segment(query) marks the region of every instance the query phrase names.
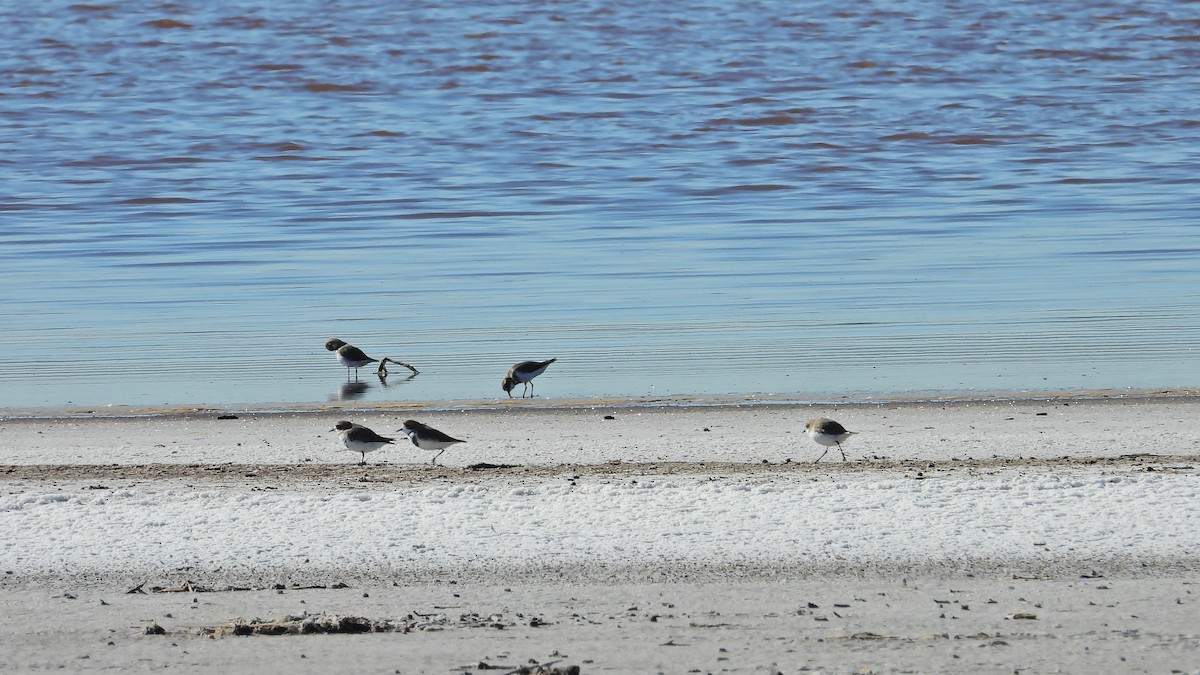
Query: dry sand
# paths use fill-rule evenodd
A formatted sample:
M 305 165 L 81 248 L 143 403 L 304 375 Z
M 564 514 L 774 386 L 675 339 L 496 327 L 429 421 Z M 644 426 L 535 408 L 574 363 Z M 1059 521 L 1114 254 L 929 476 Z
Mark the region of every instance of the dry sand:
M 85 415 L 7 419 L 0 426 L 0 642 L 1 671 L 374 672 L 395 673 L 507 672 L 538 662 L 588 673 L 957 672 L 1200 672 L 1200 424 L 1200 398 L 1145 397 L 915 403 L 829 406 L 753 405 L 546 406 L 265 413 L 209 411 L 142 416 Z M 332 422 L 345 417 L 391 434 L 409 416 L 469 440 L 429 467 L 428 455 L 404 444 L 369 455 L 367 468 L 336 445 Z M 403 503 L 439 516 L 429 524 L 371 524 L 369 514 L 321 524 L 309 516 L 352 498 L 385 510 Z M 805 418 L 831 415 L 861 433 L 846 444 L 849 464 L 833 453 L 812 465 L 821 449 L 799 433 Z M 289 619 L 371 633 L 245 635 L 255 623 Z M 345 537 L 323 540 L 308 566 L 297 564 L 285 542 L 321 538 L 341 527 Z M 193 535 L 212 551 L 185 568 L 170 557 Z M 130 528 L 126 549 L 88 551 L 93 536 L 122 538 L 106 528 Z M 194 519 L 207 505 L 222 514 L 218 523 Z M 398 554 L 378 542 L 393 533 L 405 548 Z M 1025 520 L 1045 534 L 1020 531 Z

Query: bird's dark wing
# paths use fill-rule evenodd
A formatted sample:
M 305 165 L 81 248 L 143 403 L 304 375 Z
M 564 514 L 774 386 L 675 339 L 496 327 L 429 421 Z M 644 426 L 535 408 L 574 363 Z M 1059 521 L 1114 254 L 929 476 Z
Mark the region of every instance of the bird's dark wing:
M 424 425 L 423 433 L 433 440 L 440 442 L 465 442 L 460 439 L 454 438 L 434 428 Z
M 347 438 L 352 441 L 366 443 L 375 443 L 379 442 L 386 443 L 392 443 L 394 439 L 382 436 L 367 427 L 356 425 L 347 434 Z
M 518 372 L 523 374 L 537 371 L 548 366 L 557 360 L 556 357 L 546 361 L 523 361 L 513 366 L 510 370 L 510 375 Z
M 531 371 L 537 368 L 538 363 L 534 361 L 523 361 L 512 366 L 509 371 L 509 377 L 517 373 L 523 373 Z
M 357 361 L 359 360 L 374 361 L 378 360 L 367 356 L 362 350 L 352 345 L 346 344 L 337 351 L 340 354 L 351 360 Z
M 847 431 L 842 424 L 832 420 L 828 420 L 822 424 L 818 431 L 831 435 L 839 435 L 847 433 Z

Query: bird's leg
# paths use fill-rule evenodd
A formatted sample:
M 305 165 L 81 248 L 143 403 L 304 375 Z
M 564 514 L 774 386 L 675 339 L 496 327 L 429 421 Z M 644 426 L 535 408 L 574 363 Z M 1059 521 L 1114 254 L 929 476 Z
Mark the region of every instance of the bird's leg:
M 362 452 L 362 462 L 359 464 L 362 465 L 366 465 L 365 456 L 365 452 L 366 451 Z
M 814 460 L 814 464 L 819 462 L 825 455 L 828 451 L 828 447 L 827 446 L 825 452 L 823 452 L 821 456 Z
M 439 456 L 445 451 L 445 448 L 443 448 L 435 455 L 431 461 L 431 464 L 436 465 L 436 461 Z
M 382 378 L 386 377 L 388 373 L 386 366 L 389 360 L 386 356 L 380 362 L 376 372 L 376 374 Z
M 842 456 L 844 462 L 848 461 L 842 448 L 839 441 L 838 445 L 839 451 L 841 451 Z

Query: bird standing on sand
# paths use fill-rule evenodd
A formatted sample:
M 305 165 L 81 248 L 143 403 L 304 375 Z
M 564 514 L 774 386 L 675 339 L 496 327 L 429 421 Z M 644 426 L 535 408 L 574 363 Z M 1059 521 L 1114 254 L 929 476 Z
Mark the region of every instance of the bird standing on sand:
M 325 342 L 326 349 L 335 353 L 338 362 L 347 368 L 347 374 L 349 378 L 349 369 L 354 368 L 356 379 L 358 369 L 371 363 L 378 362 L 377 374 L 383 376 L 387 374 L 386 364 L 390 362 L 407 368 L 412 371 L 415 376 L 419 371 L 409 364 L 385 357 L 381 360 L 369 357 L 360 349 L 337 338 L 331 338 Z
M 546 361 L 525 361 L 518 363 L 511 367 L 502 382 L 502 388 L 512 398 L 511 390 L 518 384 L 526 385 L 522 395 L 523 399 L 527 390 L 533 398 L 532 379 L 544 372 L 557 358 L 553 358 Z
M 447 447 L 465 441 L 454 438 L 436 429 L 415 420 L 407 420 L 404 424 L 402 430 L 410 439 L 415 446 L 423 450 L 439 450 L 432 460 L 430 464 L 436 464 L 437 459 Z
M 826 418 L 817 418 L 806 422 L 805 431 L 812 440 L 826 448 L 825 452 L 813 462 L 818 463 L 827 453 L 830 447 L 837 446 L 842 455 L 844 461 L 848 461 L 840 444 L 856 432 L 847 431 L 839 422 Z
M 336 423 L 334 430 L 338 431 L 341 440 L 347 450 L 363 453 L 361 465 L 366 465 L 365 454 L 376 450 L 388 444 L 392 444 L 395 439 L 381 436 L 367 427 L 343 420 Z

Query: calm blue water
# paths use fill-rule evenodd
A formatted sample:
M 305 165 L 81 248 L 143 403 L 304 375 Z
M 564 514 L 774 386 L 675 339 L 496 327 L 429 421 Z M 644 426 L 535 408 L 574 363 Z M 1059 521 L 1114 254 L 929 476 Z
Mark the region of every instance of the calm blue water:
M 543 397 L 766 393 L 802 397 L 890 395 L 910 392 L 1185 387 L 1200 381 L 1200 3 L 1172 1 L 1005 3 L 731 1 L 689 4 L 633 2 L 458 3 L 271 0 L 259 2 L 3 3 L 0 25 L 0 326 L 7 343 L 0 359 L 0 407 L 494 399 L 506 367 L 522 359 L 560 358 L 536 385 Z M 364 370 L 365 390 L 351 388 L 323 342 L 333 336 L 422 369 L 411 381 L 395 368 L 386 387 Z

